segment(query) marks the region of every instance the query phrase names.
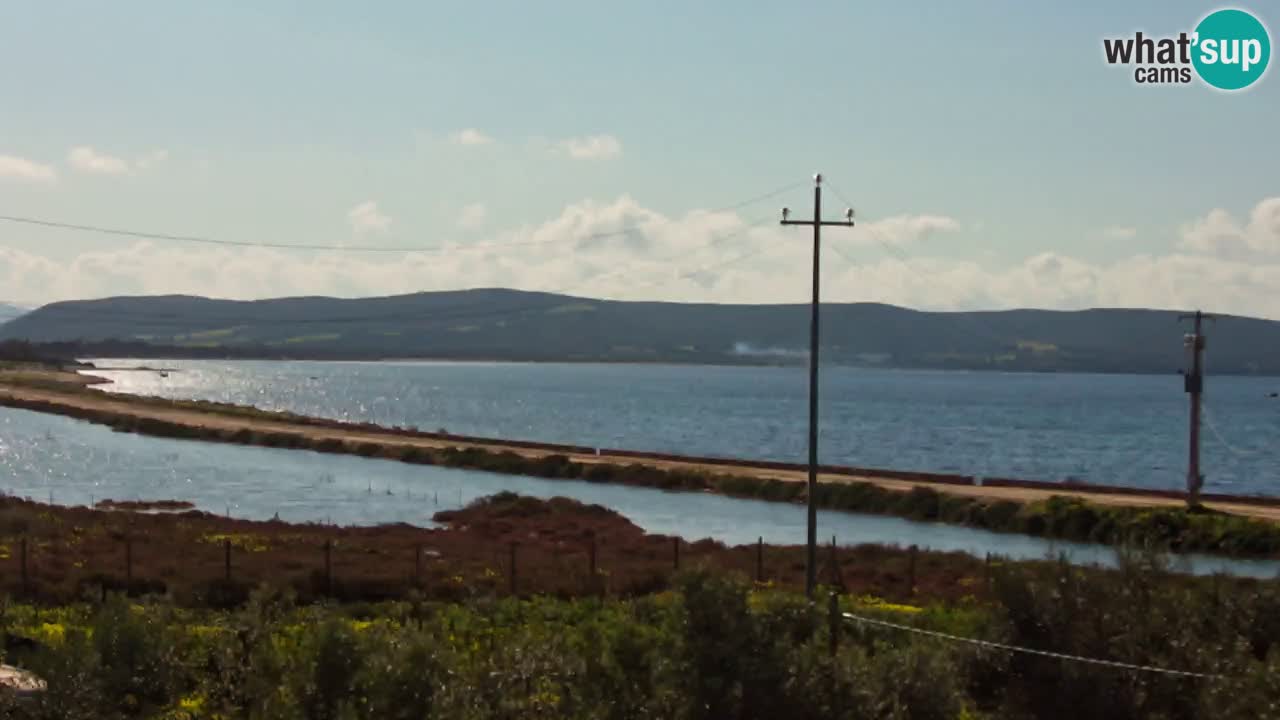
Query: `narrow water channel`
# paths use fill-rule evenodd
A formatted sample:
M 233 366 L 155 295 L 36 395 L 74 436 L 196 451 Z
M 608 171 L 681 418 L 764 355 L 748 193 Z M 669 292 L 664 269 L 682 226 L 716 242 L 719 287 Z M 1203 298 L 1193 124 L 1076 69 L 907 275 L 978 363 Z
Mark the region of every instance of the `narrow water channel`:
M 164 439 L 114 432 L 106 427 L 57 416 L 0 407 L 0 490 L 16 496 L 73 505 L 104 499 L 183 499 L 206 511 L 246 518 L 364 525 L 395 522 L 432 526 L 431 515 L 504 490 L 540 497 L 564 496 L 613 508 L 649 532 L 682 536 L 689 540 L 709 538 L 730 544 L 752 544 L 759 538 L 773 544 L 801 544 L 805 536 L 805 513 L 801 506 L 730 498 L 704 493 L 671 493 L 651 489 L 493 474 L 313 452 Z M 1073 563 L 1114 565 L 1115 551 L 1102 545 L 1064 542 L 879 516 L 825 511 L 819 515 L 819 535 L 826 543 L 833 535 L 839 544 L 879 543 L 1029 559 L 1065 554 Z M 1209 556 L 1176 556 L 1174 568 L 1195 573 L 1227 572 L 1250 577 L 1280 576 L 1280 560 L 1243 561 Z

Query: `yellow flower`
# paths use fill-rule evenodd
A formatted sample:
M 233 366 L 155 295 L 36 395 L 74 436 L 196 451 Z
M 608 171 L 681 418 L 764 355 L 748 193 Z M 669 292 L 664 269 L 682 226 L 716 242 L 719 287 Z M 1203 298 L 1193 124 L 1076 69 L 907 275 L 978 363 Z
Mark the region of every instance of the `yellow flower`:
M 924 610 L 920 607 L 909 605 L 891 603 L 871 595 L 867 595 L 857 599 L 857 604 L 864 609 L 899 613 L 912 614 L 920 613 Z
M 60 623 L 53 623 L 45 622 L 38 626 L 28 628 L 26 634 L 44 644 L 56 646 L 62 644 L 65 639 L 65 626 Z
M 211 625 L 199 625 L 193 624 L 188 626 L 188 630 L 195 638 L 203 638 L 219 634 L 224 631 L 222 627 Z
M 232 546 L 238 549 L 254 553 L 263 552 L 269 549 L 267 541 L 261 537 L 250 534 L 234 534 L 212 533 L 201 536 L 200 541 L 205 543 L 219 545 L 229 541 Z

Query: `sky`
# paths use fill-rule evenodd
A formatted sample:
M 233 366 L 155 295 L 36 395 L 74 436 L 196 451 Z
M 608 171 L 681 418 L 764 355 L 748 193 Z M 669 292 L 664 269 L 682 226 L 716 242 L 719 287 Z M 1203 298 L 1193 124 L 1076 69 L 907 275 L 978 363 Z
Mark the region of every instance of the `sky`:
M 820 0 L 801 3 L 549 1 L 540 3 L 431 1 L 195 3 L 7 2 L 0 30 L 0 215 L 250 244 L 331 246 L 334 250 L 250 247 L 128 237 L 0 221 L 0 300 L 30 305 L 71 298 L 172 293 L 247 299 L 296 295 L 364 296 L 471 287 L 516 287 L 597 297 L 714 302 L 804 302 L 810 294 L 811 231 L 777 225 L 781 205 L 803 219 L 812 215 L 812 174 L 824 173 L 824 216 L 836 220 L 852 204 L 858 226 L 823 230 L 823 300 L 877 301 L 928 309 L 1161 307 L 1280 318 L 1280 81 L 1274 70 L 1246 92 L 1224 93 L 1201 86 L 1139 86 L 1129 70 L 1104 63 L 1102 38 L 1187 31 L 1216 4 L 1175 1 L 1053 3 L 1020 1 L 879 3 Z M 1252 10 L 1277 33 L 1280 9 L 1260 2 Z

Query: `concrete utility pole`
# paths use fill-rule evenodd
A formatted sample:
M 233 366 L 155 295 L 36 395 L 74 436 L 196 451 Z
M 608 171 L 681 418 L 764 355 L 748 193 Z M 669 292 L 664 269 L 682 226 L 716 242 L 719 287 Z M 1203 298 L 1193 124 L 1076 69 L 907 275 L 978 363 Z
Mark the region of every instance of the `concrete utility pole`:
M 818 454 L 818 398 L 820 275 L 820 230 L 822 226 L 839 226 L 850 227 L 854 225 L 852 208 L 846 209 L 844 221 L 822 221 L 821 216 L 821 174 L 815 174 L 814 179 L 814 210 L 812 220 L 791 220 L 789 208 L 782 209 L 782 225 L 804 225 L 813 227 L 812 300 L 811 305 L 809 369 L 808 469 L 807 512 L 806 596 L 812 600 L 816 584 L 816 541 L 817 535 L 816 500 Z
M 1192 369 L 1184 374 L 1184 390 L 1190 395 L 1189 452 L 1187 484 L 1187 500 L 1189 507 L 1198 504 L 1200 491 L 1203 483 L 1203 476 L 1200 470 L 1200 445 L 1201 397 L 1203 390 L 1203 363 L 1202 356 L 1207 342 L 1202 332 L 1202 321 L 1214 318 L 1197 310 L 1194 314 L 1180 315 L 1179 320 L 1194 320 L 1194 332 L 1184 337 L 1184 346 L 1190 350 L 1192 355 Z

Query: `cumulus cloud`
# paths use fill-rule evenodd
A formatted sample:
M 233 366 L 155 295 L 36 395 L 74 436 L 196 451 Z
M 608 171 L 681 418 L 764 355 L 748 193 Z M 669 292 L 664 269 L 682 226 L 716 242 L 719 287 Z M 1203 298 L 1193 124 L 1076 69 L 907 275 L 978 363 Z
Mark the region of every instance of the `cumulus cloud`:
M 1137 236 L 1137 228 L 1126 226 L 1110 226 L 1103 229 L 1102 234 L 1107 238 L 1119 240 L 1132 239 Z
M 494 139 L 476 128 L 467 128 L 454 133 L 450 137 L 450 141 L 456 145 L 469 146 L 480 146 L 492 144 Z
M 1232 258 L 1240 258 L 1252 256 L 1270 256 L 1280 254 L 1280 196 L 1263 200 L 1254 207 L 1247 222 L 1241 223 L 1226 210 L 1214 209 L 1204 217 L 1184 226 L 1182 230 L 1182 247 L 1191 251 Z
M 487 219 L 487 211 L 485 205 L 477 202 L 464 206 L 460 211 L 456 223 L 458 227 L 464 230 L 476 230 L 483 226 Z
M 57 176 L 55 169 L 51 166 L 35 162 L 21 157 L 6 155 L 0 155 L 0 180 L 11 180 L 45 184 L 51 184 L 56 182 Z
M 318 294 L 349 296 L 499 286 L 621 299 L 766 303 L 807 301 L 810 281 L 809 253 L 792 228 L 780 228 L 772 221 L 751 224 L 734 212 L 693 211 L 671 217 L 623 196 L 609 202 L 587 201 L 571 204 L 547 221 L 479 237 L 438 251 L 376 256 L 350 252 L 300 253 L 272 249 L 209 247 L 145 242 L 82 254 L 67 263 L 16 250 L 0 248 L 0 282 L 5 283 L 7 299 L 25 303 L 127 293 L 193 293 L 233 298 Z M 930 238 L 941 240 L 961 226 L 956 219 L 924 213 L 859 223 L 860 236 L 838 240 L 834 230 L 826 241 L 851 249 L 824 256 L 824 299 L 832 302 L 875 301 L 928 309 L 961 309 L 1131 307 L 1194 308 L 1280 319 L 1280 257 L 1259 255 L 1244 260 L 1179 246 L 1179 238 L 1170 237 L 1167 254 L 1138 254 L 1112 262 L 1089 262 L 1063 253 L 1043 252 L 1002 268 L 930 253 Z M 1247 223 L 1236 223 L 1242 236 L 1266 238 L 1278 199 L 1267 199 L 1254 208 Z M 357 206 L 359 217 L 383 217 L 371 201 Z M 1210 212 L 1189 228 L 1210 221 Z
M 556 146 L 563 152 L 574 159 L 593 160 L 611 159 L 622 154 L 622 144 L 615 136 L 604 134 L 584 137 L 570 138 L 560 141 Z
M 891 245 L 905 245 L 924 239 L 937 233 L 953 231 L 960 229 L 960 222 L 947 216 L 931 215 L 900 215 L 869 222 L 859 222 L 851 232 L 854 238 L 864 243 L 873 242 L 885 243 Z
M 359 204 L 348 211 L 347 216 L 348 221 L 353 231 L 357 236 L 365 234 L 387 232 L 393 219 L 380 211 L 375 201 L 370 200 Z
M 129 163 L 121 158 L 102 153 L 89 146 L 79 146 L 71 149 L 68 154 L 68 163 L 76 171 L 88 174 L 113 175 L 123 175 L 132 172 Z
M 149 169 L 158 165 L 168 160 L 169 154 L 167 150 L 159 149 L 147 153 L 141 156 L 136 160 L 135 165 L 138 169 L 143 170 Z

